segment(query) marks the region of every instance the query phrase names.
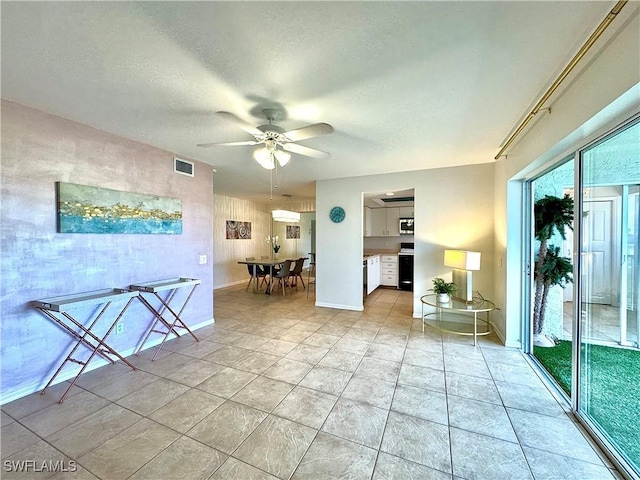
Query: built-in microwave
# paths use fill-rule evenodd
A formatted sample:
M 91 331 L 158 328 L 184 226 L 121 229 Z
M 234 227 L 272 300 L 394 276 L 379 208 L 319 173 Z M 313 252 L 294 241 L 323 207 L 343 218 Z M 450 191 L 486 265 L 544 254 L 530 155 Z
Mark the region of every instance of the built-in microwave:
M 402 235 L 414 235 L 414 218 L 407 217 L 399 218 L 399 233 Z

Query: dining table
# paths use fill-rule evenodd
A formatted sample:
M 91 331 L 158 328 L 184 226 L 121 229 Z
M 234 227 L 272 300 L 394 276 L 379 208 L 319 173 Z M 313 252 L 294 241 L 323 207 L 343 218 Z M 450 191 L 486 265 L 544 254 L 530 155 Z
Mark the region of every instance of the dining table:
M 268 268 L 269 279 L 265 293 L 270 295 L 273 282 L 273 276 L 275 267 L 283 264 L 287 259 L 255 259 L 253 260 L 246 260 L 238 261 L 238 264 L 251 265 L 253 268 L 253 276 L 256 277 L 256 272 L 257 266 L 262 266 L 266 271 Z M 257 282 L 254 282 L 253 292 L 256 293 L 258 292 Z

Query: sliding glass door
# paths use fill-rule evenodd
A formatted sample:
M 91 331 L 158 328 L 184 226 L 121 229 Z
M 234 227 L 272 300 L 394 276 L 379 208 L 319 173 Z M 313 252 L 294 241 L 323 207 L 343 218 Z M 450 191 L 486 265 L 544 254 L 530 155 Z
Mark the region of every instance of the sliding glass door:
M 580 152 L 580 165 L 579 176 L 582 194 L 577 209 L 580 213 L 579 232 L 580 258 L 577 310 L 580 314 L 578 368 L 574 375 L 577 380 L 577 397 L 574 402 L 578 412 L 636 471 L 640 471 L 640 351 L 638 347 L 638 227 L 639 223 L 638 192 L 640 185 L 640 123 L 636 122 Z
M 574 183 L 575 172 L 573 155 L 531 182 L 531 206 L 533 219 L 531 251 L 532 278 L 531 295 L 532 353 L 566 395 L 570 395 L 572 368 L 573 307 L 572 262 L 573 241 Z
M 577 416 L 613 455 L 621 466 L 640 475 L 640 351 L 639 344 L 640 318 L 638 311 L 640 304 L 640 117 L 580 150 L 529 182 L 531 227 L 529 288 L 531 301 L 530 309 L 529 352 L 570 401 Z

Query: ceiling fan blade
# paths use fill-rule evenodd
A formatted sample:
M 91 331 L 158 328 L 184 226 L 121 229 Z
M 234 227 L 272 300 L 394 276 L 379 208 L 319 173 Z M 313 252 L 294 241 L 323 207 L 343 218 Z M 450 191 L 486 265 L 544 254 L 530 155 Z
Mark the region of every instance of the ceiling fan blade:
M 334 128 L 330 125 L 326 123 L 318 123 L 312 125 L 288 131 L 283 133 L 288 139 L 294 142 L 318 136 L 328 134 L 334 132 Z
M 246 122 L 235 115 L 229 112 L 219 111 L 215 113 L 220 117 L 236 125 L 246 132 L 254 136 L 259 135 L 263 135 L 263 132 L 259 130 L 254 126 Z
M 326 152 L 325 152 L 304 146 L 293 143 L 284 143 L 282 146 L 284 150 L 294 153 L 306 156 L 317 158 L 325 158 L 330 155 Z
M 256 145 L 262 142 L 257 141 L 253 140 L 255 141 L 243 141 L 237 142 L 217 143 L 197 144 L 197 146 L 202 147 L 223 146 L 247 146 Z

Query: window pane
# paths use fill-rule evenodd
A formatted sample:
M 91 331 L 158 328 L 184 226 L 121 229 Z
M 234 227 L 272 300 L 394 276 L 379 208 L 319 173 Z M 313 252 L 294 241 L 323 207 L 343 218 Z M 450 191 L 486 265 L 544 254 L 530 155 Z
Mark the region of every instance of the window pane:
M 638 348 L 638 301 L 638 187 L 640 183 L 640 124 L 636 123 L 581 153 L 582 228 L 580 241 L 581 297 L 578 304 L 581 315 L 579 409 L 637 471 L 640 466 L 640 352 Z
M 571 261 L 573 246 L 573 206 L 574 162 L 572 157 L 562 164 L 532 182 L 534 229 L 533 247 L 534 275 L 532 285 L 532 313 L 533 353 L 536 358 L 567 394 L 571 393 L 573 294 L 573 286 L 569 279 L 572 269 Z M 558 275 L 546 268 L 551 261 L 564 264 L 567 275 Z

